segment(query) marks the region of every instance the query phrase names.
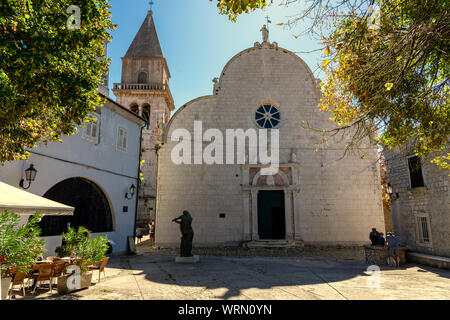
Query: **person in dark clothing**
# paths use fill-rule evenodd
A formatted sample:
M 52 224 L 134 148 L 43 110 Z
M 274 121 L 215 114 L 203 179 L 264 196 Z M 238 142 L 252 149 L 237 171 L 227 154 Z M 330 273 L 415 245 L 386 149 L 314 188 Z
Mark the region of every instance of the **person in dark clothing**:
M 369 238 L 370 239 L 372 244 L 370 245 L 375 246 L 378 244 L 378 240 L 379 234 L 377 230 L 375 229 L 377 228 L 372 228 L 372 232 L 370 233 Z
M 398 240 L 393 233 L 389 232 L 388 232 L 386 237 L 387 243 L 387 247 L 389 251 L 389 266 L 391 267 L 395 266 L 399 267 L 401 262 L 400 260 L 399 251 Z M 396 265 L 394 265 L 394 262 L 396 262 Z
M 379 234 L 377 246 L 382 247 L 386 246 L 385 245 L 385 238 L 383 236 L 384 234 L 380 232 Z

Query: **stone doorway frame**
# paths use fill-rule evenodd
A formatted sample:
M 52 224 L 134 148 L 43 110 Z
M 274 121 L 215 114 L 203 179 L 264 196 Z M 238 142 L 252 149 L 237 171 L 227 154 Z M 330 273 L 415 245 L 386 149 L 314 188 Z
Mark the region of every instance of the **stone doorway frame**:
M 258 185 L 258 181 L 261 176 L 260 170 L 250 181 L 250 168 L 262 168 L 266 165 L 259 165 L 249 164 L 241 166 L 242 187 L 244 207 L 245 214 L 243 227 L 244 241 L 257 241 L 261 240 L 259 236 L 258 227 L 258 195 L 260 191 L 283 191 L 285 204 L 285 226 L 286 230 L 285 235 L 285 240 L 301 240 L 299 224 L 300 218 L 300 209 L 296 202 L 296 194 L 300 192 L 300 186 L 298 182 L 298 175 L 299 163 L 290 163 L 286 164 L 280 164 L 280 168 L 291 168 L 292 183 L 284 172 L 280 170 L 278 174 L 283 179 L 283 185 Z

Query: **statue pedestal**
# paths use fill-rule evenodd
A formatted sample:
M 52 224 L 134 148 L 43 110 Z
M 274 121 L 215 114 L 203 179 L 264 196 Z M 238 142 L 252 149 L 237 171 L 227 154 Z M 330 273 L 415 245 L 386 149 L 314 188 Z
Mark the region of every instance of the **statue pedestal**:
M 179 256 L 175 258 L 175 262 L 177 263 L 181 263 L 194 264 L 199 262 L 200 261 L 200 257 L 197 255 L 195 255 L 191 257 L 183 257 Z

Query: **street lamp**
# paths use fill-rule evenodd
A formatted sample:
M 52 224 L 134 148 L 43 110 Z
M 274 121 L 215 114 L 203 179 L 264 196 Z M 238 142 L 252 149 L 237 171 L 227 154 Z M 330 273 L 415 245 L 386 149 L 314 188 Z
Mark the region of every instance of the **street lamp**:
M 125 198 L 129 200 L 133 198 L 136 188 L 134 184 L 132 184 L 129 189 L 129 195 L 128 192 L 125 194 Z
M 24 187 L 24 179 L 21 179 L 19 186 L 24 189 L 29 189 L 31 185 L 31 182 L 35 181 L 37 170 L 35 169 L 33 164 L 31 164 L 29 168 L 25 170 L 25 177 L 28 183 L 28 187 Z
M 394 193 L 393 190 L 392 186 L 389 182 L 386 189 L 386 190 L 389 195 L 391 199 L 391 200 L 395 200 L 399 198 L 399 194 L 398 193 Z

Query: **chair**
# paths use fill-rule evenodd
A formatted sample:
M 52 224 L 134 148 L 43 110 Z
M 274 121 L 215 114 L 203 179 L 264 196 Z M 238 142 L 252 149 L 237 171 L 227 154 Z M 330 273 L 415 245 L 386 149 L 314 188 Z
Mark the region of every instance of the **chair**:
M 52 283 L 54 271 L 54 264 L 52 263 L 45 263 L 38 266 L 38 275 L 36 276 L 33 275 L 33 278 L 35 278 L 37 282 L 34 288 L 33 293 L 34 294 L 39 284 L 39 282 L 45 281 L 49 281 L 50 291 L 52 294 Z
M 70 264 L 69 263 L 63 260 L 60 261 L 58 260 L 53 263 L 54 268 L 53 271 L 53 277 L 56 278 L 62 275 L 63 275 L 64 272 L 66 267 Z
M 22 286 L 23 294 L 24 298 L 26 294 L 25 289 L 25 280 L 27 276 L 27 274 L 13 269 L 10 273 L 14 275 L 12 280 L 11 287 L 9 293 L 10 300 L 14 289 L 14 286 L 20 285 Z
M 91 266 L 90 265 L 89 270 L 92 271 L 98 270 L 99 272 L 99 280 L 98 280 L 100 283 L 101 273 L 102 272 L 104 273 L 104 277 L 106 277 L 105 268 L 109 260 L 109 257 L 106 257 L 98 262 L 95 266 Z

